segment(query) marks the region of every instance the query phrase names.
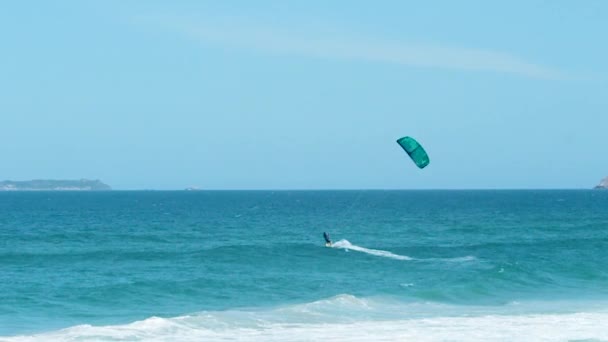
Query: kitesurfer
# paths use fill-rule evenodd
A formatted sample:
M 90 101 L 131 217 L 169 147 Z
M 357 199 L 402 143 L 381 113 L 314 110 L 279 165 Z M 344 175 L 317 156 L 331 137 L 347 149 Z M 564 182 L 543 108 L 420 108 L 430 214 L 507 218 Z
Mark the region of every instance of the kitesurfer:
M 330 247 L 332 246 L 332 242 L 330 238 L 328 233 L 326 232 L 324 232 L 323 235 L 324 238 L 326 243 L 325 244 L 326 247 Z

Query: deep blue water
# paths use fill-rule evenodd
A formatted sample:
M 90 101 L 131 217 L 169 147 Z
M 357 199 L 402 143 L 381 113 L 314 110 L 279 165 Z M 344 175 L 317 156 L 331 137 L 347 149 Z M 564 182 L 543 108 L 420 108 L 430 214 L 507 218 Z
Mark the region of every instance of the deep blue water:
M 122 326 L 155 316 L 166 319 L 203 313 L 237 329 L 249 326 L 238 319 L 221 316 L 230 312 L 255 313 L 257 317 L 281 308 L 297 308 L 328 300 L 337 311 L 317 312 L 333 319 L 365 322 L 443 316 L 448 309 L 458 317 L 485 310 L 503 314 L 568 313 L 569 308 L 580 307 L 577 312 L 602 312 L 608 299 L 608 191 L 339 191 L 61 192 L 0 192 L 0 336 L 41 333 L 83 324 Z M 322 231 L 328 231 L 336 244 L 332 249 L 323 246 Z M 374 310 L 353 309 L 349 301 L 364 302 Z M 315 318 L 294 315 L 290 322 L 300 323 L 313 322 Z M 216 327 L 207 320 L 199 328 Z M 281 320 L 284 312 L 267 321 Z M 552 303 L 571 303 L 566 307 Z

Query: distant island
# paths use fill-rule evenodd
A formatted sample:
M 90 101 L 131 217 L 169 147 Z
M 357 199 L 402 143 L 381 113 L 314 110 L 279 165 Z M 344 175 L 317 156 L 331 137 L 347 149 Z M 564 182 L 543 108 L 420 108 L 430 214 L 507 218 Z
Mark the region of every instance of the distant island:
M 597 189 L 608 189 L 608 177 L 606 177 L 602 180 L 601 180 L 600 184 L 599 184 L 594 188 Z
M 111 190 L 111 187 L 98 180 L 79 179 L 81 180 L 41 180 L 19 181 L 12 181 L 8 180 L 0 182 L 0 191 L 92 191 Z

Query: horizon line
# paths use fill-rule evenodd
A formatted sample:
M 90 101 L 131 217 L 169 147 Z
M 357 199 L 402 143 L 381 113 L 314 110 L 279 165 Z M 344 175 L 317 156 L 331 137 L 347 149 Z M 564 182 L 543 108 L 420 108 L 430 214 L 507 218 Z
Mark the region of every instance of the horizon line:
M 141 192 L 145 191 L 166 192 L 257 192 L 284 192 L 295 191 L 299 192 L 346 191 L 344 192 L 353 191 L 538 191 L 571 190 L 603 190 L 593 187 L 576 187 L 534 188 L 518 188 L 513 188 L 312 188 L 308 189 L 302 188 L 284 188 L 276 189 L 270 188 L 248 189 L 220 189 L 216 188 L 208 189 L 148 189 L 144 188 L 140 189 L 126 189 L 90 190 L 79 190 L 75 189 L 71 190 L 54 190 L 50 189 L 46 190 L 0 190 L 0 193 L 29 192 L 70 192 L 74 193 L 85 192 Z

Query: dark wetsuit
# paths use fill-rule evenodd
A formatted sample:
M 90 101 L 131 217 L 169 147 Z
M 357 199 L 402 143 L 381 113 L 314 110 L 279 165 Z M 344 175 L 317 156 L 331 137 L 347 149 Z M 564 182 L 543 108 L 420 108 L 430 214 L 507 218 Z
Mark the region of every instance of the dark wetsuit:
M 325 231 L 323 234 L 323 236 L 326 242 L 326 244 L 330 244 L 332 243 L 329 236 Z

